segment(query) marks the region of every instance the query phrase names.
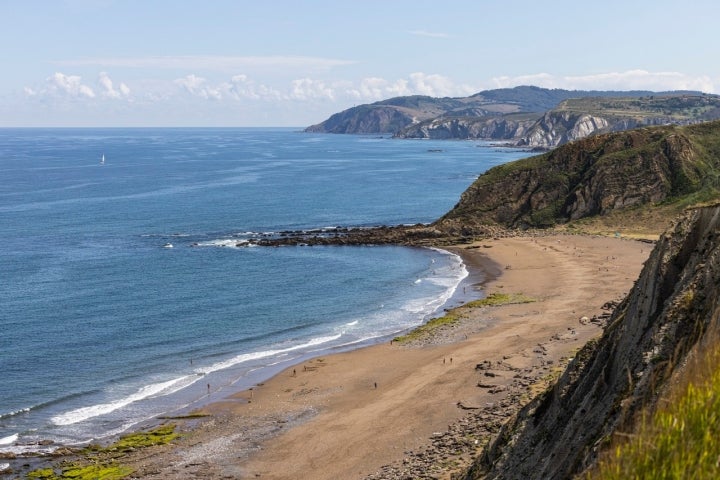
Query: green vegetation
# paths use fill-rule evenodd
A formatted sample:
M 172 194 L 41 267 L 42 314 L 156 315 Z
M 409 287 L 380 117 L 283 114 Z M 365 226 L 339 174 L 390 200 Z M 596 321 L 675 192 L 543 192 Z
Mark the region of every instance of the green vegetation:
M 521 293 L 493 293 L 484 298 L 470 302 L 464 305 L 464 307 L 473 308 L 477 308 L 489 306 L 497 306 L 513 304 L 530 303 L 534 302 L 537 300 Z
M 470 224 L 497 224 L 512 228 L 545 228 L 572 223 L 579 232 L 603 231 L 612 233 L 622 230 L 657 234 L 667 228 L 667 222 L 686 208 L 720 201 L 720 121 L 683 126 L 648 127 L 617 133 L 593 136 L 561 146 L 550 152 L 493 167 L 478 178 L 462 196 L 460 202 L 441 219 Z M 646 228 L 646 220 L 651 222 L 650 228 Z
M 157 445 L 161 445 L 168 444 L 179 436 L 175 431 L 175 425 L 171 424 L 155 428 L 155 429 L 145 432 L 132 433 L 124 436 L 105 450 L 112 451 L 126 452 L 134 449 Z
M 45 468 L 36 470 L 27 474 L 28 478 L 42 480 L 120 480 L 130 475 L 133 471 L 131 468 L 118 465 L 113 463 L 107 464 L 93 464 L 81 466 L 75 465 L 71 465 L 63 467 L 60 473 L 56 473 L 53 468 Z
M 211 415 L 200 412 L 193 412 L 186 414 L 182 415 L 168 416 L 160 416 L 156 418 L 164 420 L 183 420 L 194 419 L 205 418 Z
M 458 309 L 454 309 L 442 317 L 435 318 L 405 334 L 394 338 L 395 342 L 403 343 L 422 338 L 429 335 L 434 331 L 442 326 L 451 325 L 459 321 L 462 317 L 456 313 L 453 312 Z
M 132 433 L 121 437 L 118 441 L 106 447 L 90 446 L 83 451 L 84 458 L 76 462 L 62 464 L 58 469 L 52 468 L 42 468 L 29 472 L 27 476 L 29 479 L 48 480 L 120 480 L 134 472 L 132 468 L 117 463 L 117 459 L 124 454 L 138 449 L 156 445 L 164 445 L 169 443 L 179 436 L 175 431 L 175 425 L 169 424 L 160 426 L 149 431 Z
M 651 415 L 646 415 L 637 433 L 628 436 L 629 440 L 616 446 L 607 459 L 601 461 L 597 470 L 587 475 L 588 480 L 643 479 L 720 479 L 720 345 L 715 344 L 704 353 L 702 361 L 692 367 L 686 376 L 687 380 L 682 386 L 677 386 L 668 396 L 666 404 Z
M 469 302 L 461 306 L 448 311 L 444 316 L 432 319 L 426 323 L 401 336 L 395 337 L 393 341 L 403 343 L 428 337 L 439 328 L 446 326 L 451 326 L 466 317 L 467 312 L 471 309 L 492 306 L 497 306 L 511 304 L 534 302 L 536 300 L 520 293 L 518 294 L 493 293 L 482 299 Z
M 642 97 L 617 97 L 609 98 L 589 97 L 568 99 L 559 104 L 556 110 L 570 112 L 600 116 L 616 119 L 621 118 L 628 118 L 640 121 L 652 117 L 663 117 L 670 121 L 683 121 L 701 119 L 709 115 L 720 106 L 720 101 L 716 96 L 694 95 L 650 95 Z

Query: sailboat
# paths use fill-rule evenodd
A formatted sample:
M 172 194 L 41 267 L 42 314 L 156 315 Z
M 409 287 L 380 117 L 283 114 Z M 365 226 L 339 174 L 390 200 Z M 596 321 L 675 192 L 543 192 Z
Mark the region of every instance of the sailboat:
M 102 154 L 102 157 L 100 163 L 102 165 L 106 164 L 105 163 L 105 158 L 104 154 Z

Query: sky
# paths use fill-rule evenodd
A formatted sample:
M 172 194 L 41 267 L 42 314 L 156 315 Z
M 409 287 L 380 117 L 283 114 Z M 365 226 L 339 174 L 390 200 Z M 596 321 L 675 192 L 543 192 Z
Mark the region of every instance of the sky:
M 451 2 L 416 0 L 0 0 L 0 127 L 132 127 L 155 126 L 302 127 L 321 122 L 334 113 L 358 105 L 403 95 L 465 96 L 489 89 L 530 84 L 550 88 L 602 90 L 693 90 L 720 94 L 720 36 L 717 32 L 720 4 L 717 0 L 606 0 L 601 2 L 501 0 L 458 0 Z

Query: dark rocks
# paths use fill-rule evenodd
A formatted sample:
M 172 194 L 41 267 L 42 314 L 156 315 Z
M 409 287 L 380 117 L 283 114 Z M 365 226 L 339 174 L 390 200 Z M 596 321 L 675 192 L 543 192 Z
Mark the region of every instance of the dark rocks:
M 446 432 L 435 432 L 430 439 L 430 445 L 419 451 L 407 451 L 403 460 L 395 464 L 382 466 L 379 471 L 366 477 L 369 480 L 437 479 L 448 478 L 448 474 L 459 471 L 468 464 L 490 437 L 498 432 L 501 426 L 513 412 L 517 410 L 517 404 L 509 399 L 493 405 L 487 405 L 483 407 L 471 407 L 470 413 L 457 422 L 449 426 Z

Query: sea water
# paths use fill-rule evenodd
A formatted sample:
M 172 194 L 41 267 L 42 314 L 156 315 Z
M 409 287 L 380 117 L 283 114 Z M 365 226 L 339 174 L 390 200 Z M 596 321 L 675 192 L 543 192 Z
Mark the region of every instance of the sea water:
M 158 415 L 181 411 L 247 387 L 302 359 L 380 341 L 432 318 L 451 297 L 468 272 L 458 257 L 442 250 L 389 246 L 268 248 L 243 246 L 249 237 L 288 230 L 425 223 L 435 220 L 452 207 L 477 175 L 494 165 L 525 156 L 526 152 L 475 142 L 397 140 L 383 137 L 310 134 L 291 129 L 0 129 L 0 452 L 46 448 L 31 444 L 48 438 L 64 445 L 102 440 Z

